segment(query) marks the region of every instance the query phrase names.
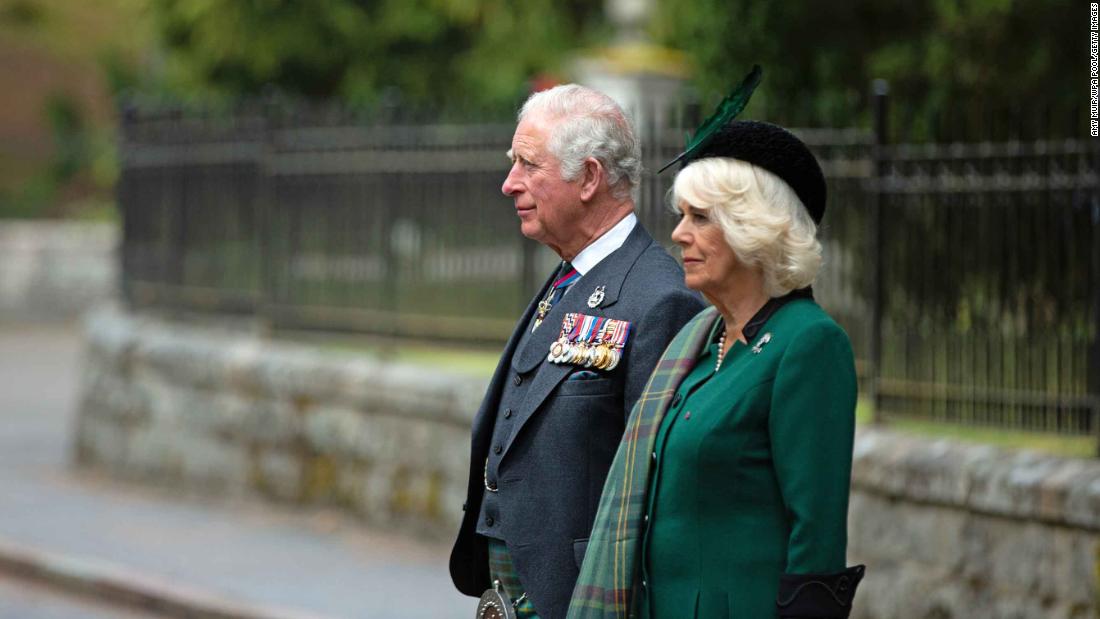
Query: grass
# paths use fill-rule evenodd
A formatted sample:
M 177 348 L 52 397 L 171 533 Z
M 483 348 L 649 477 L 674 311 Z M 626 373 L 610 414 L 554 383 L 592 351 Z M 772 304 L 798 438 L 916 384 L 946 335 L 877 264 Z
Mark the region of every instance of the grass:
M 407 347 L 394 353 L 394 358 L 408 363 L 428 365 L 448 370 L 489 378 L 495 369 L 500 357 L 500 351 L 473 350 L 469 351 L 451 350 L 442 350 L 426 347 Z
M 488 379 L 492 375 L 500 356 L 500 347 L 480 347 L 422 341 L 353 334 L 342 336 L 326 333 L 296 332 L 279 333 L 280 338 L 310 345 L 338 354 L 355 353 L 393 362 L 424 366 Z
M 899 418 L 888 418 L 882 422 L 883 427 L 905 433 L 935 438 L 945 438 L 969 443 L 989 445 L 1012 450 L 1027 449 L 1064 457 L 1093 459 L 1097 457 L 1098 438 L 1088 436 L 1078 436 L 974 426 L 967 426 L 949 423 L 924 420 Z M 870 403 L 862 398 L 857 405 L 857 423 L 862 425 L 871 423 L 872 411 Z

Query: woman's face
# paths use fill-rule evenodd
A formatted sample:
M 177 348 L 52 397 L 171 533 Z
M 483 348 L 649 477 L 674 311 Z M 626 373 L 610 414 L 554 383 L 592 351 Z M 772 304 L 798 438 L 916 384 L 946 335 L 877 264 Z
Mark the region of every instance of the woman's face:
M 688 287 L 698 291 L 709 297 L 719 296 L 722 291 L 729 288 L 736 271 L 743 268 L 732 249 L 726 242 L 720 226 L 714 221 L 709 209 L 700 209 L 682 201 L 679 205 L 681 220 L 671 234 L 671 239 L 681 247 L 685 274 L 685 282 Z

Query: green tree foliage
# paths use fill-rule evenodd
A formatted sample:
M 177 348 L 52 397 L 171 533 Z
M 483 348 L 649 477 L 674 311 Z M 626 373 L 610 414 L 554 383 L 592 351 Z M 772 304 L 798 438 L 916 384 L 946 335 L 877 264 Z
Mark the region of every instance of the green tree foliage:
M 875 77 L 889 80 L 895 108 L 904 111 L 898 123 L 919 134 L 933 132 L 938 124 L 967 113 L 959 110 L 999 107 L 1007 110 L 1049 106 L 1066 111 L 1082 104 L 1087 53 L 1087 5 L 1069 0 L 853 0 L 844 2 L 728 0 L 667 0 L 659 5 L 653 32 L 664 44 L 686 50 L 696 66 L 695 83 L 708 101 L 735 84 L 754 61 L 765 66 L 765 78 L 754 111 L 787 123 L 842 126 L 869 120 L 869 84 Z M 955 118 L 972 127 L 989 119 Z
M 414 103 L 439 104 L 454 100 L 485 104 L 511 102 L 522 93 L 530 76 L 557 69 L 565 53 L 599 25 L 599 4 L 579 1 L 528 0 L 522 3 L 504 0 L 209 0 L 150 0 L 166 52 L 169 81 L 181 92 L 203 91 L 232 96 L 255 94 L 269 89 L 319 99 L 337 98 L 354 103 L 368 103 L 386 97 Z

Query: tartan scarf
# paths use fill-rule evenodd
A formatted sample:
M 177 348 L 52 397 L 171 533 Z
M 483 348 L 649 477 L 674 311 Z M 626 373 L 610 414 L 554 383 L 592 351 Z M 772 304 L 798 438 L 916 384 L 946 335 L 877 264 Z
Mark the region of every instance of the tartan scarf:
M 718 317 L 717 311 L 712 306 L 702 311 L 687 324 L 669 344 L 651 375 L 642 395 L 633 408 L 605 484 L 582 567 L 570 603 L 567 619 L 623 619 L 634 616 L 633 593 L 641 558 L 639 552 L 642 535 L 641 525 L 649 489 L 651 460 L 658 429 L 680 384 L 694 366 Z

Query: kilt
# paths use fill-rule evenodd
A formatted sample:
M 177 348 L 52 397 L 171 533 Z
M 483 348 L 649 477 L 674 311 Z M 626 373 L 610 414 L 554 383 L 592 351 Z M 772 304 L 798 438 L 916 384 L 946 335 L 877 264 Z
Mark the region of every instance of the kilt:
M 503 591 L 513 603 L 523 595 L 524 589 L 516 572 L 505 542 L 494 538 L 488 538 L 489 569 L 491 581 L 500 580 Z M 515 607 L 517 619 L 539 619 L 530 600 L 526 598 Z

